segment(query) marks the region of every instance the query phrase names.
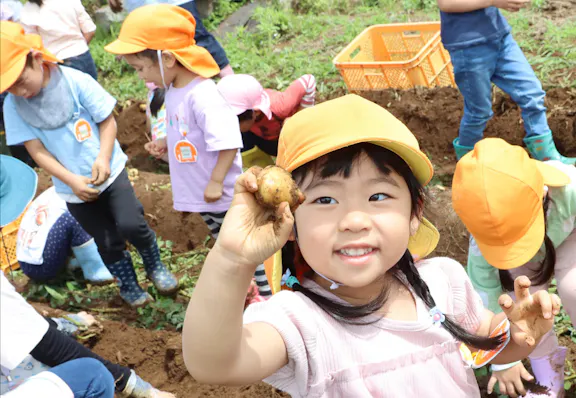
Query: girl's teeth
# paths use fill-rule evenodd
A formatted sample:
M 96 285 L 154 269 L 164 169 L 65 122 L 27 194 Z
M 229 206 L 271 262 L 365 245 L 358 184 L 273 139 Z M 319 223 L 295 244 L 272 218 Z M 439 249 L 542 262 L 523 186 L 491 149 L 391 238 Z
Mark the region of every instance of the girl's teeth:
M 339 251 L 342 254 L 348 256 L 360 256 L 368 254 L 372 252 L 374 250 L 371 248 L 367 248 L 363 249 L 343 249 Z

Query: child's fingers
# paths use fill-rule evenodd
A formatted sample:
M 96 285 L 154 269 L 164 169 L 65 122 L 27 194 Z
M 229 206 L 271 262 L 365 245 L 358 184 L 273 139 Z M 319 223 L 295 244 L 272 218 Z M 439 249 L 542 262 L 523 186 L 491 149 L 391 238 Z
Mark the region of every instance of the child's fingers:
M 527 299 L 530 295 L 529 286 L 530 288 L 531 283 L 528 277 L 524 276 L 520 276 L 515 279 L 514 284 L 514 289 L 517 301 L 519 302 Z
M 257 175 L 261 172 L 261 168 L 257 166 L 253 166 L 244 173 L 240 175 L 236 181 L 234 190 L 235 194 L 246 193 L 253 193 L 258 190 L 257 181 Z
M 283 242 L 287 241 L 293 229 L 294 219 L 289 206 L 288 202 L 282 202 L 278 207 L 276 211 L 277 218 L 274 223 L 274 231 L 276 235 Z
M 540 305 L 541 310 L 542 314 L 545 319 L 550 319 L 552 316 L 552 310 L 553 304 L 551 295 L 544 291 L 537 291 L 533 296 L 534 302 Z
M 529 381 L 530 381 L 534 380 L 534 376 L 532 375 L 522 366 L 521 372 L 521 376 L 524 380 Z
M 520 378 L 517 379 L 513 381 L 515 382 L 513 382 L 515 390 L 518 394 L 518 395 L 522 396 L 526 395 L 526 390 Z
M 511 297 L 507 294 L 504 294 L 499 297 L 498 302 L 503 311 L 509 319 L 509 313 L 513 311 L 514 306 L 514 302 Z
M 552 312 L 555 316 L 556 315 L 560 313 L 561 305 L 562 305 L 560 297 L 555 294 L 551 294 L 552 302 Z
M 496 383 L 497 383 L 497 379 L 493 374 L 489 380 L 487 387 L 487 392 L 489 395 L 492 394 L 493 389 Z
M 517 398 L 518 396 L 516 392 L 515 386 L 513 382 L 507 382 L 506 385 L 506 389 L 507 393 L 504 395 L 507 395 L 512 398 Z M 500 383 L 501 388 L 503 384 L 504 383 Z
M 500 381 L 499 386 L 500 394 L 503 395 L 508 395 L 508 390 L 506 384 L 507 383 L 501 382 Z

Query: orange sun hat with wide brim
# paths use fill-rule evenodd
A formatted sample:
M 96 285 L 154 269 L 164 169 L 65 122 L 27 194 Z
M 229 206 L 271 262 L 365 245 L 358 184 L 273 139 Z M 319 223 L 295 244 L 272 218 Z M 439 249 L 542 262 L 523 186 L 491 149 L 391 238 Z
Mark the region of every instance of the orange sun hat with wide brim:
M 559 169 L 549 164 L 532 159 L 522 147 L 511 145 L 499 138 L 487 138 L 478 142 L 472 151 L 467 154 L 457 163 L 452 186 L 452 200 L 453 208 L 475 240 L 482 255 L 489 264 L 499 269 L 508 270 L 524 265 L 534 257 L 542 246 L 545 236 L 545 219 L 543 205 L 545 186 L 554 187 L 562 187 L 570 184 L 570 177 Z
M 154 4 L 140 7 L 130 13 L 122 24 L 118 39 L 106 46 L 105 50 L 113 54 L 122 55 L 135 54 L 149 49 L 153 50 L 170 51 L 185 68 L 198 75 L 205 78 L 210 78 L 220 74 L 220 69 L 211 54 L 204 48 L 197 45 L 194 38 L 195 34 L 196 21 L 190 12 L 181 7 L 167 4 Z
M 16 23 L 9 21 L 0 21 L 0 94 L 9 89 L 18 79 L 22 73 L 25 67 L 28 54 L 32 51 L 37 51 L 42 53 L 44 61 L 57 63 L 62 61 L 55 57 L 54 55 L 44 48 L 41 37 L 35 34 L 26 34 L 22 26 Z
M 362 143 L 371 143 L 385 148 L 401 157 L 410 168 L 417 179 L 424 187 L 433 178 L 433 167 L 429 159 L 420 149 L 417 139 L 405 125 L 382 107 L 359 96 L 351 94 L 300 111 L 284 123 L 279 139 L 277 165 L 291 172 L 303 165 L 330 153 L 346 147 Z M 408 248 L 414 257 L 423 258 L 430 254 L 437 246 L 439 239 L 439 232 L 429 221 L 423 218 L 417 231 L 410 237 Z M 277 252 L 273 257 L 265 261 L 266 272 L 273 294 L 281 290 L 282 266 L 281 252 Z

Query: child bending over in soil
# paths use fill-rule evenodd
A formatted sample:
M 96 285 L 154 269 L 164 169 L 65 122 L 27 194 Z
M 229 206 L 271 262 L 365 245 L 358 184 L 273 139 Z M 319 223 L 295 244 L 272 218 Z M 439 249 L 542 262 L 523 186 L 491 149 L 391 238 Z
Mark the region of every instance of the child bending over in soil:
M 540 82 L 523 53 L 511 34 L 511 28 L 499 9 L 503 9 L 515 12 L 531 4 L 529 0 L 437 0 L 441 13 L 441 28 L 442 42 L 450 54 L 454 69 L 455 80 L 464 99 L 464 112 L 459 131 L 459 136 L 453 143 L 458 159 L 471 150 L 478 141 L 482 139 L 487 122 L 492 118 L 492 82 L 512 97 L 521 109 L 526 133 L 524 141 L 531 155 L 538 160 L 557 160 L 574 165 L 576 159 L 563 157 L 556 148 L 547 119 L 544 103 L 545 95 Z
M 424 207 L 424 186 L 431 180 L 434 168 L 409 130 L 384 109 L 353 94 L 299 112 L 286 123 L 280 136 L 277 164 L 292 173 L 306 198 L 293 215 L 285 202 L 273 212 L 267 211 L 254 199 L 260 168 L 252 168 L 238 179 L 232 204 L 214 248 L 209 253 L 189 305 L 183 332 L 183 348 L 186 367 L 197 381 L 241 385 L 263 380 L 295 397 L 367 397 L 380 396 L 409 397 L 480 397 L 471 364 L 481 364 L 494 357 L 495 363 L 506 363 L 526 357 L 545 333 L 552 329 L 554 315 L 560 310 L 560 298 L 543 290 L 530 295 L 526 276 L 515 279 L 516 303 L 506 294 L 499 299 L 505 313 L 496 315 L 485 309 L 460 264 L 448 258 L 434 258 L 414 263 L 413 255 L 423 259 L 438 244 L 438 232 L 422 215 Z M 274 254 L 269 276 L 275 293 L 282 284 L 293 291 L 281 291 L 265 302 L 251 305 L 242 316 L 242 304 L 255 266 Z M 478 353 L 473 362 L 468 347 Z
M 271 157 L 277 156 L 278 139 L 285 120 L 300 110 L 315 105 L 316 82 L 313 75 L 307 74 L 292 82 L 288 88 L 282 92 L 270 89 L 265 90 L 255 78 L 249 75 L 230 75 L 220 80 L 217 85 L 218 89 L 238 116 L 243 138 L 243 147 L 242 151 L 243 165 L 245 169 L 257 165 L 263 167 L 274 163 Z
M 524 274 L 531 280 L 532 290 L 548 289 L 551 280 L 555 275 L 559 294 L 572 321 L 576 327 L 576 231 L 574 222 L 576 217 L 576 168 L 557 161 L 543 162 L 530 159 L 524 149 L 518 146 L 512 146 L 498 138 L 487 138 L 476 144 L 474 150 L 459 161 L 456 168 L 453 185 L 453 207 L 471 234 L 467 270 L 473 285 L 482 298 L 486 307 L 495 312 L 499 311 L 498 298 L 503 291 L 513 291 L 513 278 Z M 555 333 L 551 331 L 543 339 L 530 356 L 532 369 L 538 383 L 550 389 L 548 396 L 562 396 L 566 347 L 559 347 Z M 522 387 L 521 375 L 526 380 L 529 376 L 521 363 L 513 363 L 504 368 L 495 367 L 491 384 L 499 379 L 501 392 L 514 394 L 514 386 Z
M 23 143 L 37 164 L 51 174 L 56 191 L 67 203 L 68 210 L 86 232 L 94 238 L 104 264 L 119 281 L 121 297 L 132 306 L 144 305 L 151 297 L 139 286 L 129 252 L 125 251 L 126 239 L 137 248 L 142 257 L 146 272 L 160 293 L 172 294 L 178 290 L 178 281 L 161 261 L 155 235 L 145 220 L 142 206 L 136 197 L 125 170 L 126 157 L 116 139 L 116 124 L 113 113 L 116 102 L 96 81 L 86 74 L 70 68 L 57 66 L 58 59 L 42 47 L 40 36 L 25 33 L 21 26 L 11 22 L 3 22 L 1 26 L 1 77 L 0 92 L 8 91 L 10 95 L 5 99 L 4 112 L 8 145 Z
M 175 211 L 199 212 L 210 229 L 213 237 L 217 239 L 224 216 L 232 201 L 234 183 L 242 171 L 241 157 L 238 149 L 242 148 L 242 139 L 237 118 L 231 108 L 217 90 L 215 82 L 211 79 L 219 73 L 218 66 L 208 51 L 194 43 L 195 20 L 189 12 L 179 7 L 165 4 L 142 6 L 128 15 L 122 26 L 118 39 L 106 47 L 106 51 L 123 56 L 128 63 L 135 68 L 141 78 L 147 82 L 165 88 L 166 124 L 166 138 L 154 142 L 154 150 L 158 153 L 168 152 Z M 271 295 L 262 264 L 256 278 L 261 280 L 260 291 L 262 295 Z

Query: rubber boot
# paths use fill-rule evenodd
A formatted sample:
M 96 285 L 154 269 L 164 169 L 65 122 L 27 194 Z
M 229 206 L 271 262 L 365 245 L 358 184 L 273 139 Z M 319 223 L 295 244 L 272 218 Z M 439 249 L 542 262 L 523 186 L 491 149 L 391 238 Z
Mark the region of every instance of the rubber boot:
M 114 278 L 103 262 L 93 239 L 83 245 L 71 248 L 76 258 L 86 280 L 95 285 L 105 285 L 114 282 Z
M 453 140 L 453 145 L 456 155 L 457 160 L 459 160 L 465 155 L 469 152 L 473 150 L 473 147 L 463 146 L 462 147 L 459 143 L 459 138 L 457 138 Z
M 144 250 L 138 250 L 141 256 L 149 279 L 151 280 L 160 294 L 165 295 L 171 295 L 178 291 L 179 287 L 179 281 L 168 269 L 161 261 L 159 249 L 154 236 L 153 244 L 148 248 Z
M 576 162 L 576 158 L 570 158 L 562 156 L 558 151 L 555 145 L 553 138 L 552 133 L 526 138 L 523 140 L 528 150 L 532 156 L 534 158 L 541 161 L 556 160 L 568 165 L 574 165 Z
M 117 279 L 120 290 L 120 295 L 131 307 L 139 307 L 145 305 L 147 302 L 152 300 L 152 297 L 139 286 L 137 278 L 129 252 L 124 252 L 124 258 L 117 262 L 107 266 L 110 271 Z
M 552 354 L 537 358 L 530 358 L 531 366 L 537 383 L 549 389 L 546 393 L 539 394 L 530 392 L 525 396 L 534 398 L 539 397 L 559 398 L 564 396 L 564 368 L 567 351 L 567 347 L 558 347 Z
M 160 392 L 149 383 L 145 381 L 132 370 L 130 370 L 130 376 L 123 391 L 120 394 L 121 397 L 142 398 L 156 398 Z M 176 396 L 168 393 L 163 392 L 164 396 L 168 396 L 176 398 Z
M 255 147 L 242 153 L 243 169 L 246 170 L 253 166 L 258 166 L 263 168 L 270 165 L 273 165 L 274 163 L 271 156 L 267 154 L 255 146 Z

